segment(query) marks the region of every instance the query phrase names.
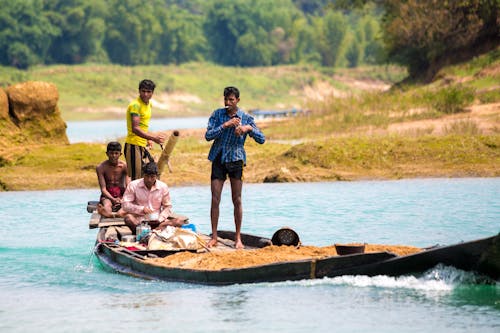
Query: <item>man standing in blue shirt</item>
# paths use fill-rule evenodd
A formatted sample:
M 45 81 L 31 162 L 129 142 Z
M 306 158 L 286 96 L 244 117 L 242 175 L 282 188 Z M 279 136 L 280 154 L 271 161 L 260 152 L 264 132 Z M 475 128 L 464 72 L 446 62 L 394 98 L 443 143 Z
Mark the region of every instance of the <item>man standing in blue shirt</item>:
M 211 215 L 212 239 L 206 244 L 210 247 L 217 245 L 217 230 L 219 215 L 219 207 L 223 185 L 228 175 L 231 185 L 232 201 L 234 206 L 235 234 L 235 248 L 240 249 L 244 248 L 241 238 L 241 229 L 243 212 L 241 199 L 243 168 L 246 164 L 246 153 L 244 149 L 245 141 L 248 135 L 254 139 L 257 143 L 262 144 L 265 142 L 265 136 L 258 128 L 255 123 L 253 117 L 243 112 L 237 105 L 240 100 L 239 96 L 241 92 L 235 87 L 226 87 L 223 94 L 225 107 L 215 110 L 210 117 L 205 135 L 207 141 L 214 140 L 209 153 L 208 158 L 212 163 L 211 176 L 211 191 L 212 195 L 210 217 Z

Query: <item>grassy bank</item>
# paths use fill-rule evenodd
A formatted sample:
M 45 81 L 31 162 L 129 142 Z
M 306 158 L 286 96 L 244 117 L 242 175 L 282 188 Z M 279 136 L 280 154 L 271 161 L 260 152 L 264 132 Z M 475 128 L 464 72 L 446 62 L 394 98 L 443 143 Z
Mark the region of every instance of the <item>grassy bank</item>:
M 244 176 L 246 182 L 276 182 L 353 180 L 368 179 L 395 179 L 421 177 L 500 177 L 500 135 L 448 135 L 439 137 L 428 136 L 416 137 L 395 136 L 335 138 L 307 142 L 296 145 L 284 143 L 268 142 L 262 146 L 250 141 L 247 147 L 248 161 Z M 71 145 L 48 145 L 37 147 L 28 147 L 13 165 L 1 167 L 0 185 L 3 190 L 31 190 L 73 188 L 98 188 L 94 167 L 105 158 L 105 144 L 75 144 Z M 166 171 L 162 177 L 171 186 L 202 184 L 209 185 L 210 165 L 207 156 L 209 146 L 199 133 L 181 133 L 181 137 L 174 151 L 171 161 L 173 172 Z M 158 155 L 160 150 L 155 150 L 154 154 Z
M 234 84 L 234 78 L 238 78 L 237 84 L 244 92 L 242 104 L 263 108 L 292 106 L 296 103 L 312 111 L 306 115 L 282 120 L 259 122 L 269 140 L 262 147 L 249 140 L 247 145 L 248 161 L 244 176 L 246 182 L 320 181 L 374 179 L 395 179 L 417 177 L 499 177 L 500 171 L 500 58 L 497 50 L 468 63 L 444 69 L 431 85 L 398 85 L 382 93 L 378 85 L 383 81 L 373 81 L 377 77 L 389 72 L 383 68 L 369 70 L 371 77 L 363 68 L 354 71 L 338 70 L 334 72 L 308 67 L 288 67 L 253 69 L 222 68 L 210 65 L 189 64 L 160 73 L 154 68 L 126 68 L 111 66 L 95 68 L 90 65 L 69 68 L 62 66 L 34 69 L 31 79 L 49 77 L 60 84 L 61 100 L 77 119 L 79 112 L 87 119 L 94 117 L 93 108 L 79 111 L 79 105 L 89 104 L 88 96 L 95 95 L 94 101 L 96 109 L 121 105 L 136 93 L 134 87 L 127 87 L 128 93 L 115 98 L 110 88 L 133 80 L 138 74 L 149 74 L 161 82 L 168 82 L 170 75 L 177 75 L 170 87 L 163 83 L 155 96 L 166 94 L 168 100 L 183 95 L 192 113 L 207 112 L 220 103 L 218 90 L 225 84 Z M 0 190 L 15 190 L 75 188 L 97 188 L 95 166 L 105 158 L 105 144 L 40 145 L 25 142 L 0 152 Z M 204 138 L 202 130 L 184 130 L 171 158 L 173 172 L 164 174 L 162 179 L 172 186 L 209 183 L 210 165 L 207 156 L 210 145 Z M 69 83 L 67 77 L 74 78 L 78 72 L 83 78 Z M 203 101 L 202 108 L 197 109 L 194 96 Z M 66 94 L 71 95 L 70 102 L 62 100 Z M 5 80 L 6 74 L 0 72 L 0 79 Z M 96 69 L 105 75 L 95 74 Z M 153 154 L 160 154 L 157 147 Z M 70 76 L 62 75 L 70 70 Z M 76 96 L 82 94 L 80 101 Z
M 298 66 L 283 66 L 256 68 L 244 68 L 224 67 L 206 63 L 189 63 L 177 66 L 142 66 L 130 67 L 126 66 L 89 64 L 72 66 L 60 65 L 36 67 L 23 71 L 12 68 L 0 67 L 0 86 L 4 87 L 16 83 L 30 80 L 52 82 L 58 87 L 60 96 L 59 105 L 64 120 L 83 120 L 121 118 L 130 100 L 137 97 L 137 85 L 142 78 L 151 78 L 157 85 L 154 97 L 156 102 L 154 111 L 156 117 L 170 117 L 207 115 L 222 103 L 222 90 L 225 86 L 236 85 L 242 93 L 240 105 L 245 109 L 275 109 L 306 108 L 308 103 L 308 96 L 303 94 L 305 88 L 309 87 L 314 91 L 317 83 L 322 83 L 339 91 L 358 92 L 362 90 L 351 83 L 357 80 L 366 80 L 391 84 L 404 78 L 407 72 L 395 66 L 381 67 L 368 67 L 351 70 L 318 68 L 310 65 Z

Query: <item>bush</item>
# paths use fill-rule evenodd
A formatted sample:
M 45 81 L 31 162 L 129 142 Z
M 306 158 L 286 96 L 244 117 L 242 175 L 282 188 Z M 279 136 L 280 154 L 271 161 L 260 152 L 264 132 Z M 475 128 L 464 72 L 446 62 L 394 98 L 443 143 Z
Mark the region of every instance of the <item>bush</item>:
M 444 133 L 447 135 L 480 135 L 481 131 L 477 123 L 471 120 L 461 120 L 459 121 L 455 121 L 444 127 Z
M 437 91 L 431 99 L 433 107 L 438 111 L 447 114 L 452 114 L 462 112 L 466 109 L 465 108 L 473 102 L 475 94 L 475 90 L 473 88 L 460 86 L 450 86 Z

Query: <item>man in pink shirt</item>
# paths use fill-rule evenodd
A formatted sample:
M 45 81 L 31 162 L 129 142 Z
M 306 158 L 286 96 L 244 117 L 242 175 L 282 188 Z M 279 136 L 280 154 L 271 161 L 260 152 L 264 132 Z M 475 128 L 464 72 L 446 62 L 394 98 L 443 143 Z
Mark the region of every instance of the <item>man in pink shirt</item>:
M 127 187 L 123 196 L 122 203 L 123 210 L 127 213 L 124 219 L 127 226 L 135 233 L 136 228 L 141 222 L 146 220 L 153 229 L 162 229 L 169 225 L 179 227 L 185 223 L 185 220 L 173 217 L 172 206 L 168 186 L 157 178 L 158 174 L 158 169 L 156 163 L 150 162 L 142 167 L 143 178 L 132 181 Z

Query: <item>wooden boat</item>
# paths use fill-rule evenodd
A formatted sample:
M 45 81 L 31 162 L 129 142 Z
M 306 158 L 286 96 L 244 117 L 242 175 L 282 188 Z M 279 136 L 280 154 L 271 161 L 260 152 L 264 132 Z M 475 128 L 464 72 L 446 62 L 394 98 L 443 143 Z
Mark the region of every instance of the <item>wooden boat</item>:
M 414 254 L 401 256 L 388 252 L 361 253 L 341 256 L 337 255 L 325 258 L 279 262 L 242 268 L 214 270 L 204 269 L 191 269 L 179 267 L 165 267 L 154 264 L 151 259 L 170 256 L 183 250 L 131 250 L 112 242 L 107 242 L 105 237 L 108 227 L 124 224 L 121 219 L 100 219 L 94 212 L 89 228 L 100 227 L 94 252 L 103 266 L 117 272 L 141 278 L 214 285 L 220 285 L 324 278 L 345 275 L 365 275 L 369 276 L 382 275 L 394 276 L 423 273 L 439 264 L 450 266 L 467 271 L 474 271 L 496 280 L 500 279 L 500 234 L 494 236 L 447 246 L 436 246 Z M 242 239 L 246 249 L 263 248 L 272 244 L 271 238 L 243 234 Z M 220 245 L 229 251 L 233 250 L 231 246 L 234 242 L 234 233 L 229 231 L 219 231 Z

